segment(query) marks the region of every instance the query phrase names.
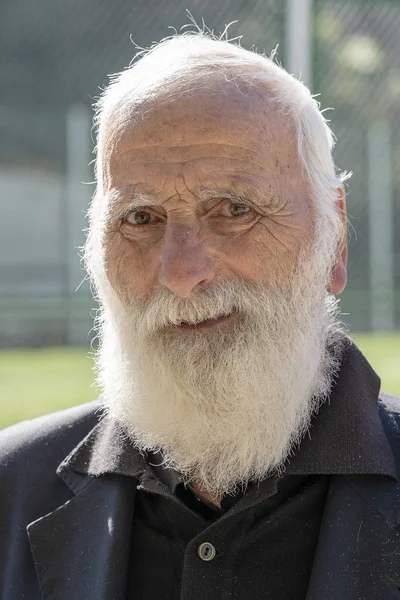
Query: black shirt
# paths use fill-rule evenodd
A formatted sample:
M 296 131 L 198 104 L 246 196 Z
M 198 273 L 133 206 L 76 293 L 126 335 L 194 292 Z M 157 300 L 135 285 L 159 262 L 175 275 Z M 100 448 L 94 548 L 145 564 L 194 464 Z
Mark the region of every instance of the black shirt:
M 132 537 L 132 547 L 127 599 L 144 600 L 156 599 L 191 600 L 229 598 L 233 600 L 270 599 L 305 600 L 328 482 L 328 476 L 287 476 L 280 479 L 268 479 L 259 486 L 253 486 L 232 507 L 213 516 L 211 507 L 208 519 L 190 502 L 200 502 L 189 496 L 189 508 L 180 497 L 165 490 L 155 481 L 145 480 L 136 498 Z M 207 561 L 200 558 L 199 550 L 205 542 L 211 543 L 215 550 L 215 557 Z M 213 557 L 207 545 L 205 558 Z
M 393 475 L 393 466 L 387 455 L 387 442 L 378 416 L 377 403 L 380 381 L 354 344 L 346 342 L 339 375 L 328 400 L 313 419 L 309 431 L 285 467 L 284 475 L 271 477 L 258 484 L 250 485 L 247 491 L 234 499 L 222 499 L 222 510 L 213 509 L 184 489 L 177 474 L 158 465 L 154 455 L 142 457 L 130 444 L 123 431 L 115 422 L 105 419 L 94 429 L 70 462 L 76 471 L 97 476 L 107 474 L 133 477 L 138 481 L 133 520 L 130 569 L 126 596 L 128 600 L 188 599 L 237 600 L 279 599 L 286 600 L 305 600 L 314 557 L 318 549 L 318 533 L 326 495 L 329 491 L 330 475 L 362 474 Z

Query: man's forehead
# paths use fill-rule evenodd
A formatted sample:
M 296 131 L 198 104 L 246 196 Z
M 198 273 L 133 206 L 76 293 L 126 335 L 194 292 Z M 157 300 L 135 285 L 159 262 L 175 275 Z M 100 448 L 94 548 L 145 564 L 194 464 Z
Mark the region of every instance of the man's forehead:
M 119 149 L 127 144 L 132 147 L 136 145 L 153 145 L 165 143 L 166 131 L 171 137 L 171 142 L 184 144 L 187 136 L 199 134 L 206 140 L 216 131 L 230 131 L 236 140 L 238 135 L 251 138 L 261 130 L 268 137 L 278 127 L 281 135 L 291 128 L 289 120 L 280 113 L 272 91 L 259 83 L 251 85 L 244 81 L 213 77 L 198 84 L 194 80 L 193 87 L 180 94 L 175 82 L 164 90 L 160 90 L 153 96 L 146 97 L 139 102 L 134 98 L 124 97 L 105 118 L 103 125 L 103 141 L 106 148 L 109 144 L 114 149 Z
M 202 86 L 177 98 L 165 94 L 152 99 L 138 107 L 127 105 L 125 112 L 118 108 L 114 124 L 110 116 L 109 138 L 104 141 L 101 157 L 104 187 L 109 190 L 130 190 L 136 188 L 136 193 L 151 196 L 166 196 L 173 191 L 177 177 L 183 176 L 189 187 L 197 190 L 206 189 L 217 189 L 236 190 L 241 186 L 245 196 L 251 187 L 258 192 L 269 195 L 269 190 L 282 191 L 282 186 L 286 188 L 298 185 L 301 176 L 298 164 L 296 138 L 288 118 L 279 112 L 270 92 L 264 91 L 258 86 L 237 86 L 232 81 L 224 83 L 217 81 L 208 87 Z

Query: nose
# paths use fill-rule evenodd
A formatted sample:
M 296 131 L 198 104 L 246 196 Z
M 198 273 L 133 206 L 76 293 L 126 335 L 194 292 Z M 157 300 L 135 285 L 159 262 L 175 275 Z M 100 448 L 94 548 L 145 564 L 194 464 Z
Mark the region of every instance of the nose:
M 215 270 L 213 261 L 203 244 L 189 228 L 184 228 L 179 231 L 176 230 L 167 232 L 165 236 L 158 279 L 160 284 L 168 288 L 175 294 L 182 297 L 188 297 L 196 290 L 197 286 L 203 286 L 211 282 L 215 276 Z

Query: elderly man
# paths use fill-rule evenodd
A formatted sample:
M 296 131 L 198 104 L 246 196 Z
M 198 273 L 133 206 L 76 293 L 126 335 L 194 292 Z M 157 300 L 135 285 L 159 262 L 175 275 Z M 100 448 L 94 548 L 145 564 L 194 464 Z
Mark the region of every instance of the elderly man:
M 90 225 L 85 258 L 100 301 L 98 373 L 103 392 L 101 401 L 15 426 L 1 435 L 2 600 L 235 599 L 342 600 L 398 598 L 400 586 L 399 492 L 395 465 L 400 462 L 398 399 L 379 394 L 379 380 L 359 351 L 343 334 L 332 297 L 344 289 L 346 278 L 346 219 L 343 178 L 336 175 L 331 155 L 332 135 L 307 88 L 270 60 L 224 41 L 201 35 L 178 36 L 158 44 L 114 80 L 98 105 L 97 188 L 90 211 Z

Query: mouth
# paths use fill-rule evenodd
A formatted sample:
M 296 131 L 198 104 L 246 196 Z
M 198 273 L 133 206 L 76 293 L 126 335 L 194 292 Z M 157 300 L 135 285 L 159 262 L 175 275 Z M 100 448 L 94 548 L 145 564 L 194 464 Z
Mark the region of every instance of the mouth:
M 215 318 L 205 320 L 195 324 L 191 324 L 183 321 L 180 325 L 176 326 L 182 330 L 200 330 L 213 328 L 220 327 L 226 325 L 232 321 L 237 317 L 237 313 L 233 312 L 233 313 Z

